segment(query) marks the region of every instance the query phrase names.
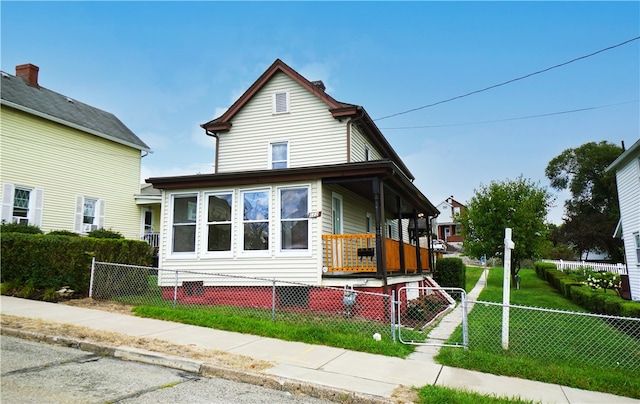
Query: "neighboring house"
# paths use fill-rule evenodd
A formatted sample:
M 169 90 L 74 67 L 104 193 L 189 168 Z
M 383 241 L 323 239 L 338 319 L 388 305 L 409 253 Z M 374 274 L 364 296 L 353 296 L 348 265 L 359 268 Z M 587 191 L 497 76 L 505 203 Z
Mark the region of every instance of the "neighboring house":
M 26 223 L 40 227 L 43 231 L 64 230 L 85 234 L 94 229 L 105 228 L 120 232 L 127 238 L 139 238 L 142 232 L 140 210 L 133 196 L 140 192 L 140 173 L 141 153 L 149 153 L 149 147 L 133 133 L 114 115 L 43 87 L 38 84 L 38 67 L 31 64 L 16 66 L 16 76 L 1 72 L 1 168 L 0 172 L 2 209 L 1 221 Z
M 362 106 L 339 102 L 327 94 L 321 81 L 309 81 L 280 60 L 276 60 L 223 115 L 201 126 L 216 140 L 215 173 L 186 176 L 150 178 L 146 181 L 162 191 L 160 267 L 164 269 L 187 269 L 200 274 L 182 275 L 179 284 L 199 290 L 225 289 L 220 282 L 199 275 L 205 272 L 273 279 L 314 285 L 347 286 L 366 285 L 368 291 L 388 291 L 407 284 L 419 285 L 428 274 L 429 251 L 416 244 L 416 219 L 433 217 L 439 212 L 413 183 L 414 178 Z M 168 287 L 174 283 L 173 276 L 164 280 L 161 273 L 160 285 Z M 242 288 L 237 288 L 236 299 L 250 298 Z
M 637 140 L 629 149 L 625 151 L 611 164 L 607 167 L 607 171 L 615 170 L 620 212 L 620 220 L 614 236 L 619 237 L 621 236 L 623 240 L 628 276 L 629 287 L 632 300 L 640 301 L 640 140 Z
M 435 220 L 436 226 L 436 231 L 437 239 L 444 240 L 447 245 L 452 246 L 457 249 L 461 249 L 462 247 L 463 239 L 461 231 L 461 226 L 456 217 L 464 211 L 466 207 L 451 196 L 437 205 L 437 208 L 440 212 Z

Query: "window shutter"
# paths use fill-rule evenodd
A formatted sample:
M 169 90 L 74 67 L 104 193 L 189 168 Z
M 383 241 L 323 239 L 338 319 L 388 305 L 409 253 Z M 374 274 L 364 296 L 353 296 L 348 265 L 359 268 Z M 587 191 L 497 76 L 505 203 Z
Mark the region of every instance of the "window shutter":
M 282 93 L 278 93 L 274 94 L 274 111 L 276 114 L 283 113 L 287 113 L 288 111 L 288 106 L 287 93 L 285 92 L 280 92 Z
M 105 219 L 105 215 L 106 205 L 105 200 L 101 199 L 97 201 L 96 211 L 97 221 L 96 225 L 97 224 L 98 228 L 104 228 Z
M 3 183 L 2 196 L 1 222 L 12 223 L 13 205 L 15 187 L 12 183 Z
M 84 201 L 84 197 L 82 196 L 76 196 L 75 218 L 74 225 L 74 232 L 79 233 L 83 233 L 83 227 L 82 229 L 83 219 Z
M 43 196 L 44 190 L 41 188 L 34 189 L 33 210 L 33 214 L 31 218 L 32 224 L 40 228 L 42 224 L 43 206 Z

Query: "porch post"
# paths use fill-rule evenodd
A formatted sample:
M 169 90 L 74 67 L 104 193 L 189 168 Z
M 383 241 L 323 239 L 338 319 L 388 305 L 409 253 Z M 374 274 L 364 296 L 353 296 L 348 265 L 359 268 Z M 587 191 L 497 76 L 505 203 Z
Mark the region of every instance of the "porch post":
M 413 210 L 414 228 L 415 241 L 416 245 L 417 273 L 421 274 L 422 272 L 421 254 L 420 239 L 419 241 L 420 236 L 418 230 L 418 221 L 419 219 L 418 214 L 416 209 L 414 208 Z M 424 221 L 427 221 L 426 217 Z
M 382 181 L 378 178 L 374 178 L 372 181 L 372 189 L 374 196 L 374 208 L 376 239 L 376 262 L 377 274 L 383 277 L 385 288 L 386 290 L 386 257 L 385 244 L 383 239 L 384 235 L 382 228 L 384 221 L 384 194 Z
M 402 224 L 402 204 L 400 196 L 396 196 L 396 204 L 398 221 L 397 226 L 398 224 L 399 246 L 400 270 L 402 272 L 406 275 L 406 266 L 405 261 L 404 246 Z

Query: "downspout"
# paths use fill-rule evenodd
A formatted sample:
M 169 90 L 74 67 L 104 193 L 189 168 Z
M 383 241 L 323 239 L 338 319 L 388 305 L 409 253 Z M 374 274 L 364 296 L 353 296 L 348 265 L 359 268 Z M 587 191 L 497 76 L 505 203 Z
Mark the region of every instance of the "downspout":
M 215 138 L 215 154 L 214 159 L 215 157 L 214 168 L 214 173 L 218 173 L 218 159 L 219 151 L 218 153 L 219 145 L 219 137 L 217 133 L 215 132 L 210 132 L 209 130 L 205 129 L 205 133 L 206 135 L 211 136 Z

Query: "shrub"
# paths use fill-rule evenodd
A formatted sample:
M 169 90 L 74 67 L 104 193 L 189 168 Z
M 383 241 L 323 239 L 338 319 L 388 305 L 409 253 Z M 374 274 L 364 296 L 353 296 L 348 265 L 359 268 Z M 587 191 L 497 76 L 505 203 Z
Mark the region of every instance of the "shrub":
M 44 232 L 40 228 L 36 226 L 16 223 L 7 223 L 3 221 L 0 227 L 0 233 L 12 233 L 35 234 L 41 234 Z
M 80 237 L 81 235 L 77 233 L 71 231 L 63 230 L 53 230 L 46 234 L 51 235 L 65 236 L 74 237 Z
M 436 261 L 434 275 L 434 279 L 441 287 L 454 287 L 464 289 L 466 280 L 466 270 L 465 266 L 460 258 L 441 258 Z
M 88 237 L 104 239 L 120 239 L 124 238 L 122 234 L 116 231 L 109 229 L 109 230 L 102 228 L 91 231 L 91 232 L 88 233 Z

